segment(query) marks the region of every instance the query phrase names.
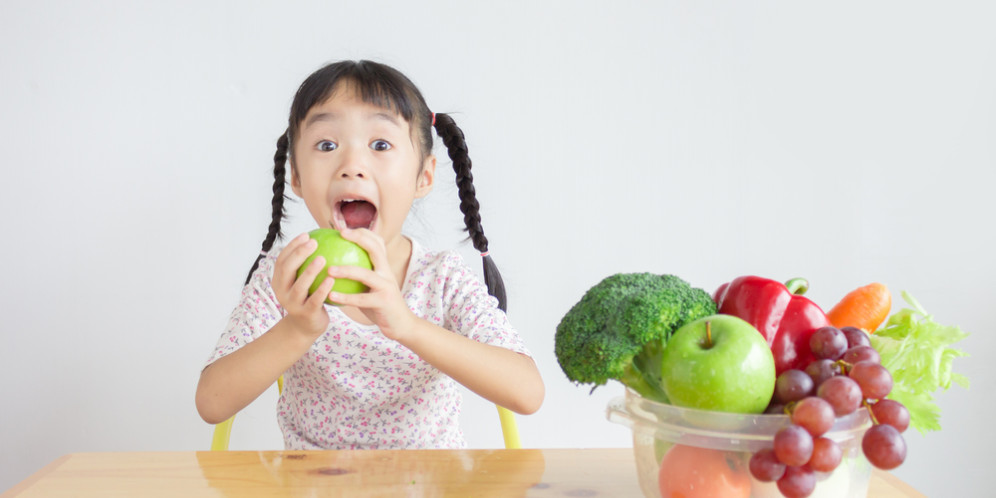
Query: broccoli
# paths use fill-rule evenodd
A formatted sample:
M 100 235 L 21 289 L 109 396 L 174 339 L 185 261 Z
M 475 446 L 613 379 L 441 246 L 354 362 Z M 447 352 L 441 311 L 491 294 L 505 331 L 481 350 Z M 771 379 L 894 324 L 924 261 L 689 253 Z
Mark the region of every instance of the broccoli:
M 676 329 L 687 322 L 716 313 L 716 306 L 709 294 L 702 289 L 692 288 L 688 283 L 676 276 L 647 273 L 622 273 L 607 277 L 587 291 L 579 302 L 568 311 L 557 327 L 555 338 L 555 353 L 562 369 L 569 379 L 577 383 L 594 385 L 593 390 L 613 378 L 639 393 L 643 397 L 663 402 L 668 402 L 661 386 L 660 361 L 667 341 Z

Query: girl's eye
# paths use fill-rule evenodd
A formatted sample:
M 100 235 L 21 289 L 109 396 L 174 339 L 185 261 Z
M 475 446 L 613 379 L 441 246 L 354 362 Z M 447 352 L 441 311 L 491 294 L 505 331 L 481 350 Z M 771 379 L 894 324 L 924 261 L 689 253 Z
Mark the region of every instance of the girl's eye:
M 317 146 L 318 150 L 325 152 L 333 151 L 338 148 L 337 144 L 334 142 L 326 140 L 318 142 Z
M 370 145 L 371 148 L 376 151 L 385 151 L 390 150 L 392 146 L 389 142 L 382 140 L 374 140 Z

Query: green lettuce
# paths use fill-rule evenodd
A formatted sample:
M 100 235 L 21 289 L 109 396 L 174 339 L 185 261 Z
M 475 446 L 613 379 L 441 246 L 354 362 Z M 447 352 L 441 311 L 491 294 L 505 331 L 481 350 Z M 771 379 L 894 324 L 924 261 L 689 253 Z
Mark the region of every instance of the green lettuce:
M 903 404 L 910 411 L 910 426 L 923 433 L 940 430 L 940 408 L 934 403 L 933 394 L 939 389 L 947 390 L 954 383 L 968 389 L 968 378 L 952 371 L 953 360 L 967 354 L 950 346 L 970 335 L 957 327 L 938 324 L 911 295 L 903 290 L 902 297 L 909 307 L 904 308 L 890 316 L 885 326 L 871 335 L 871 344 L 880 353 L 882 365 L 893 375 L 894 387 L 887 397 Z

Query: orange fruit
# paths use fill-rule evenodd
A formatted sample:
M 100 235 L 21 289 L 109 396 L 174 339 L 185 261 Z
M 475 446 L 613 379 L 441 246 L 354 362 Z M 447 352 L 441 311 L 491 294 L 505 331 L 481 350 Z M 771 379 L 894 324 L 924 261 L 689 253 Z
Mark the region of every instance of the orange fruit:
M 659 488 L 663 498 L 749 498 L 751 491 L 751 481 L 748 468 L 741 454 L 732 452 L 676 444 L 668 450 L 662 459 L 658 477 Z

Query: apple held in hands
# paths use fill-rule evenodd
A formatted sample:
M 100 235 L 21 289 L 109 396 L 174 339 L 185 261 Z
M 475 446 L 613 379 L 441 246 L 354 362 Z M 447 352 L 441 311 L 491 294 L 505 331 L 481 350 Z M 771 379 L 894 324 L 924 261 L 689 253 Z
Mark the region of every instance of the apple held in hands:
M 312 261 L 318 256 L 324 257 L 326 262 L 324 267 L 309 288 L 309 295 L 315 292 L 319 286 L 328 276 L 327 271 L 330 266 L 356 266 L 372 270 L 372 264 L 366 251 L 354 242 L 344 239 L 338 230 L 327 228 L 319 228 L 309 232 L 309 237 L 317 241 L 319 247 L 305 261 L 297 271 L 298 278 Z M 334 283 L 331 291 L 349 294 L 364 293 L 368 288 L 363 284 L 354 280 L 339 278 Z M 330 304 L 336 304 L 331 301 L 326 297 L 326 302 Z
M 697 409 L 738 413 L 762 413 L 773 396 L 776 377 L 773 355 L 764 337 L 749 323 L 735 316 L 717 314 L 690 322 L 677 329 L 667 343 L 661 364 L 664 391 L 673 405 Z

